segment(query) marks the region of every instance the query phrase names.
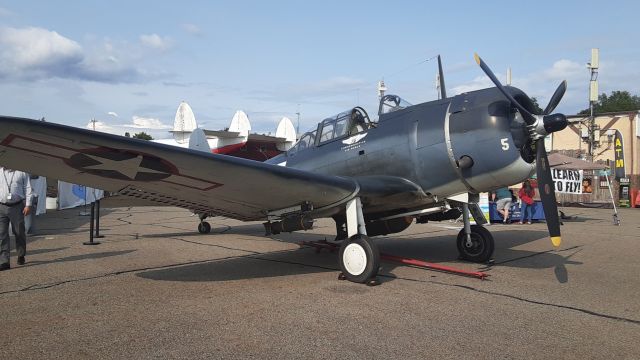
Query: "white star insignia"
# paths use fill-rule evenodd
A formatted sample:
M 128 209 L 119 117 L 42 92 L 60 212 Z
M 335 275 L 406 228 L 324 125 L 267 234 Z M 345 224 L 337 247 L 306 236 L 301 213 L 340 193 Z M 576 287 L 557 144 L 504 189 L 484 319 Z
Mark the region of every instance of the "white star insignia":
M 140 155 L 131 159 L 121 160 L 113 160 L 88 154 L 83 154 L 86 156 L 100 163 L 100 164 L 93 165 L 84 167 L 84 169 L 91 170 L 109 170 L 118 172 L 132 180 L 136 178 L 137 174 L 141 172 L 146 173 L 156 173 L 167 174 L 163 172 L 139 166 L 144 158 Z

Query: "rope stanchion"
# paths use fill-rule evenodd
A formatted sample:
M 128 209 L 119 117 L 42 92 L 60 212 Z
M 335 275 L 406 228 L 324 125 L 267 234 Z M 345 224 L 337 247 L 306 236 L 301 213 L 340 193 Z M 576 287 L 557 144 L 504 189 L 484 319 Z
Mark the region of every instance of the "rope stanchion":
M 83 242 L 83 245 L 96 245 L 100 244 L 100 242 L 94 241 L 94 231 L 95 211 L 95 202 L 91 203 L 90 220 L 90 240 L 87 242 Z
M 95 238 L 104 238 L 104 235 L 100 235 L 99 230 L 100 232 L 100 207 L 101 209 L 100 202 L 100 198 L 95 201 L 96 208 L 95 227 Z

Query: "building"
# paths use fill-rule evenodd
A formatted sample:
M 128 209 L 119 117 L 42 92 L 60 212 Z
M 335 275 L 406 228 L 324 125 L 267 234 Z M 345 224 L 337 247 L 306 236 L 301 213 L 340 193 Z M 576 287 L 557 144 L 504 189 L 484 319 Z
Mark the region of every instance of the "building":
M 614 137 L 616 129 L 622 134 L 624 150 L 625 168 L 631 189 L 640 189 L 640 111 L 630 111 L 600 114 L 595 117 L 595 128 L 593 158 L 593 162 L 606 163 L 613 167 L 614 159 Z M 570 156 L 590 160 L 588 154 L 589 142 L 588 130 L 589 116 L 576 115 L 568 116 L 569 124 L 565 130 L 551 134 L 550 145 L 546 150 L 550 151 L 558 151 Z M 578 202 L 607 202 L 610 198 L 608 189 L 599 174 L 585 171 L 585 178 L 590 178 L 593 184 L 594 192 L 590 195 L 561 195 L 559 201 Z M 614 197 L 617 199 L 619 195 L 619 184 L 614 181 L 613 186 Z

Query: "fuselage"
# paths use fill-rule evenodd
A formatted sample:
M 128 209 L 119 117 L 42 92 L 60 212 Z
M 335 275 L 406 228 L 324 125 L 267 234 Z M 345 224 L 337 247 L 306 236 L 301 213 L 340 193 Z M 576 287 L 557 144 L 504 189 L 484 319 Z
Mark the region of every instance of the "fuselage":
M 408 180 L 418 185 L 427 196 L 424 203 L 431 203 L 435 200 L 466 192 L 478 193 L 517 183 L 529 177 L 534 169 L 533 160 L 521 151 L 527 147 L 525 125 L 518 114 L 495 88 L 491 88 L 462 94 L 451 98 L 414 105 L 379 114 L 379 120 L 365 128 L 352 131 L 319 138 L 318 134 L 324 135 L 323 128 L 331 124 L 332 117 L 320 123 L 315 133 L 315 140 L 302 148 L 295 146 L 286 153 L 272 159 L 268 162 L 319 173 L 360 178 L 372 176 L 392 176 Z M 509 88 L 516 96 L 527 96 L 516 88 Z

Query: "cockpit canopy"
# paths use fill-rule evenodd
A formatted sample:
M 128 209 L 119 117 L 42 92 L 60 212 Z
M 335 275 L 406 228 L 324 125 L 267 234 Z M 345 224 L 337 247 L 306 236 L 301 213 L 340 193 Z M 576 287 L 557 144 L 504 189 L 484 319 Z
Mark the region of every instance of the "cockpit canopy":
M 396 95 L 386 95 L 381 98 L 379 108 L 379 115 L 388 113 L 406 108 L 413 105 Z
M 291 155 L 308 148 L 316 146 L 320 146 L 333 140 L 353 135 L 364 131 L 372 127 L 375 127 L 375 123 L 371 122 L 368 115 L 364 109 L 360 107 L 356 107 L 328 118 L 319 123 L 315 131 L 305 133 L 300 139 L 287 153 Z

